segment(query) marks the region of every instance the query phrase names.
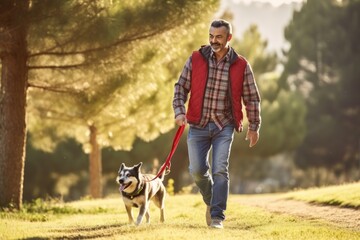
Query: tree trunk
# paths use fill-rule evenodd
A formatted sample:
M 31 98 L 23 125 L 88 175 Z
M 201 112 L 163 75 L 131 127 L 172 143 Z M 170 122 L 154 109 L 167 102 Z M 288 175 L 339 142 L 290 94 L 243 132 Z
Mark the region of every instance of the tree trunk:
M 102 165 L 101 154 L 101 150 L 97 141 L 97 130 L 95 126 L 90 126 L 90 136 L 91 152 L 89 158 L 89 167 L 90 189 L 90 196 L 94 198 L 101 198 L 102 196 L 102 180 L 101 182 L 102 174 Z
M 12 205 L 17 208 L 21 208 L 22 204 L 23 182 L 24 170 L 26 132 L 26 104 L 27 82 L 27 44 L 26 40 L 27 32 L 27 28 L 25 19 L 29 6 L 29 1 L 17 0 L 4 2 L 0 6 L 1 19 L 0 26 L 0 48 L 1 66 L 0 103 L 0 206 L 5 207 Z

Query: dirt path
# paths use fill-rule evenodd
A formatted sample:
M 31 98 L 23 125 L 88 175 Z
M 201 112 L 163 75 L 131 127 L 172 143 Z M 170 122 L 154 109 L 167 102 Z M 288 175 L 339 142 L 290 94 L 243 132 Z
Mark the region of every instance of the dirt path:
M 323 219 L 330 222 L 335 223 L 337 226 L 354 229 L 360 231 L 360 210 L 330 206 L 325 206 L 310 204 L 304 202 L 292 200 L 286 200 L 279 197 L 269 196 L 256 196 L 252 197 L 248 197 L 240 199 L 240 204 L 251 206 L 260 207 L 272 212 L 282 213 L 294 215 L 306 218 L 307 219 Z

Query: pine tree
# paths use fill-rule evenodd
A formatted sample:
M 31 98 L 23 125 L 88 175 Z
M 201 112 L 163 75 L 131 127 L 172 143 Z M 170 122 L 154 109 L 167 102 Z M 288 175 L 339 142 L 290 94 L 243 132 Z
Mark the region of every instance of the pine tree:
M 306 109 L 303 100 L 298 93 L 283 88 L 279 88 L 279 74 L 275 72 L 278 63 L 278 59 L 275 52 L 268 52 L 267 47 L 267 41 L 262 38 L 256 26 L 251 26 L 245 31 L 242 39 L 236 39 L 233 44 L 234 48 L 248 60 L 252 67 L 261 97 L 261 112 L 262 122 L 260 132 L 260 138 L 255 150 L 249 148 L 248 144 L 244 144 L 244 137 L 236 138 L 233 144 L 237 146 L 232 152 L 233 156 L 242 156 L 245 162 L 247 158 L 264 158 L 281 153 L 294 151 L 299 144 L 301 144 L 304 137 L 304 120 Z M 245 118 L 245 126 L 248 120 Z M 244 110 L 244 117 L 246 115 Z
M 38 1 L 8 0 L 0 2 L 1 34 L 0 45 L 2 70 L 0 100 L 0 192 L 0 206 L 6 206 L 12 202 L 16 207 L 21 208 L 24 159 L 24 148 L 26 133 L 25 115 L 26 105 L 29 105 L 28 118 L 31 131 L 48 140 L 47 145 L 55 144 L 64 137 L 74 136 L 83 143 L 91 141 L 93 150 L 97 148 L 96 142 L 101 145 L 113 145 L 120 148 L 129 148 L 136 135 L 150 139 L 156 136 L 157 132 L 169 130 L 169 126 L 162 127 L 159 118 L 153 120 L 148 116 L 156 116 L 147 111 L 146 104 L 160 98 L 156 93 L 161 81 L 152 84 L 150 80 L 159 78 L 165 81 L 161 73 L 167 69 L 152 69 L 146 64 L 161 56 L 157 51 L 163 43 L 173 44 L 171 30 L 176 29 L 179 37 L 186 33 L 185 27 L 190 27 L 200 12 L 205 13 L 212 10 L 217 1 L 169 1 L 159 0 L 137 1 L 104 0 L 66 1 L 55 0 L 49 1 Z M 163 63 L 171 62 L 171 56 L 165 56 Z M 144 125 L 138 126 L 141 120 L 149 119 Z M 106 126 L 114 126 L 114 130 L 109 131 Z M 95 174 L 99 177 L 100 165 Z M 54 123 L 48 123 L 47 119 L 52 119 Z M 161 119 L 167 118 L 162 112 Z M 163 112 L 164 108 L 155 110 Z M 144 41 L 154 45 L 146 45 Z M 101 192 L 101 187 L 96 192 Z
M 358 82 L 360 58 L 359 48 L 360 10 L 360 1 L 356 0 L 343 1 L 315 0 L 308 0 L 300 10 L 295 12 L 291 21 L 285 31 L 285 36 L 291 45 L 290 49 L 286 53 L 286 60 L 284 72 L 281 79 L 283 84 L 289 87 L 300 89 L 306 101 L 308 112 L 306 119 L 306 126 L 308 130 L 304 142 L 296 153 L 296 163 L 303 168 L 313 167 L 318 168 L 323 167 L 334 170 L 338 173 L 347 173 L 358 164 L 357 158 L 359 154 L 360 132 L 359 124 L 360 120 L 360 98 L 357 92 L 360 86 Z

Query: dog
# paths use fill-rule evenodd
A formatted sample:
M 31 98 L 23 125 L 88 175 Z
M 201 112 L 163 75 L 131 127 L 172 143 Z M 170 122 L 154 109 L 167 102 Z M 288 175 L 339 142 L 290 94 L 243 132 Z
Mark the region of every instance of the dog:
M 144 215 L 146 216 L 146 222 L 150 224 L 149 205 L 151 199 L 160 210 L 160 221 L 163 222 L 165 221 L 164 212 L 166 192 L 165 186 L 163 184 L 164 177 L 164 173 L 158 178 L 151 181 L 155 176 L 151 174 L 142 174 L 141 171 L 142 161 L 140 163 L 132 167 L 128 167 L 123 163 L 121 164 L 116 181 L 120 184 L 119 192 L 121 192 L 122 196 L 128 216 L 130 224 L 134 223 L 132 212 L 132 207 L 139 208 L 139 213 L 135 224 L 140 225 L 143 219 Z

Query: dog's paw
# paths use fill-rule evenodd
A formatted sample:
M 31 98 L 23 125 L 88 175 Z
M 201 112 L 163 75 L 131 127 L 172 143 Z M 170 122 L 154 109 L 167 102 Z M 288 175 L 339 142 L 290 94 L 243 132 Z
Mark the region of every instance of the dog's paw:
M 137 220 L 135 223 L 136 226 L 139 226 L 141 224 L 142 220 L 141 218 L 141 220 Z

